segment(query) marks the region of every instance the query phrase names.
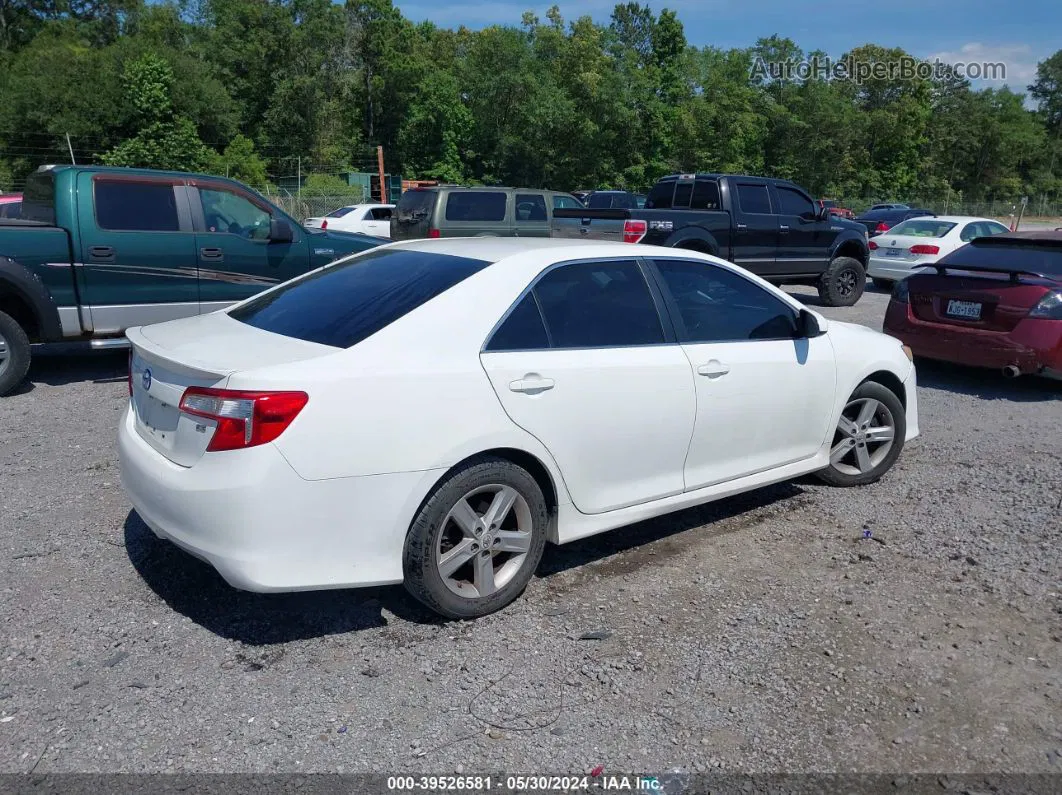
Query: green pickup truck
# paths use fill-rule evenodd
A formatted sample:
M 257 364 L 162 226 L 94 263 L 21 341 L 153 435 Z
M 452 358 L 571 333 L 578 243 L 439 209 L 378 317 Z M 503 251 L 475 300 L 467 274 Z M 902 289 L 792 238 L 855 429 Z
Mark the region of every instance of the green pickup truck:
M 389 242 L 383 238 L 341 232 L 305 229 L 254 191 L 230 179 L 186 173 L 103 167 L 43 166 L 27 178 L 20 219 L 0 219 L 0 397 L 13 391 L 26 376 L 33 343 L 87 341 L 94 347 L 124 347 L 124 329 L 217 310 L 346 255 Z

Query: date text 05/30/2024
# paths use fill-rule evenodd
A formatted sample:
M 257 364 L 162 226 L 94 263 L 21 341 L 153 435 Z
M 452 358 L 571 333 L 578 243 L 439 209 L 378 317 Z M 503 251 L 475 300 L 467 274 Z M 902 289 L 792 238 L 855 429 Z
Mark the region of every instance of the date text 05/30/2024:
M 387 778 L 387 790 L 392 793 L 414 793 L 455 792 L 484 793 L 488 792 L 527 793 L 578 792 L 594 789 L 603 791 L 658 792 L 663 788 L 656 777 L 608 775 L 592 776 L 582 775 L 572 776 L 522 775 L 496 776 L 446 775 L 442 776 L 393 776 Z

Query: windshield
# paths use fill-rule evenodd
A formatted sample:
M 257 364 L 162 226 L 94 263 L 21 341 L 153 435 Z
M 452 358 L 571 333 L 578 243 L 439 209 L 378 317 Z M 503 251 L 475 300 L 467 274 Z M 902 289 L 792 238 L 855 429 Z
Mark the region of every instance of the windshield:
M 231 310 L 230 317 L 262 330 L 306 341 L 342 348 L 350 348 L 488 265 L 486 261 L 406 249 L 384 249 L 357 256 L 287 283 Z
M 956 226 L 956 223 L 929 219 L 910 219 L 895 226 L 889 231 L 889 235 L 903 235 L 916 237 L 941 238 Z

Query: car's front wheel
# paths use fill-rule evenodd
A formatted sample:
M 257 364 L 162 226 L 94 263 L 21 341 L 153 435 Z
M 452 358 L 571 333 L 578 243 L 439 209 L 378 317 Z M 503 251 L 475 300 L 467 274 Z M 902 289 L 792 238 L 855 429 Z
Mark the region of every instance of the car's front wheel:
M 858 302 L 865 289 L 866 279 L 866 272 L 860 261 L 851 257 L 840 256 L 830 262 L 818 283 L 818 291 L 820 299 L 826 306 L 841 307 L 851 306 Z
M 896 394 L 884 386 L 875 382 L 865 382 L 855 390 L 842 411 L 832 441 L 829 466 L 818 473 L 820 478 L 831 485 L 840 486 L 864 485 L 877 481 L 892 467 L 902 450 L 906 433 L 906 417 L 904 407 Z
M 403 565 L 405 586 L 416 599 L 446 617 L 462 619 L 474 618 L 497 611 L 515 600 L 525 589 L 539 563 L 545 546 L 548 511 L 542 489 L 527 471 L 506 459 L 482 458 L 467 463 L 449 475 L 428 497 L 411 525 L 405 544 Z

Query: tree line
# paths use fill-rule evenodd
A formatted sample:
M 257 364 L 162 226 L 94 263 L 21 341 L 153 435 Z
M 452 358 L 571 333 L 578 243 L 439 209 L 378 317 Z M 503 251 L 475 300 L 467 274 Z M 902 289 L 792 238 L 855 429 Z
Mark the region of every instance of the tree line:
M 16 186 L 41 162 L 68 162 L 71 148 L 80 161 L 225 173 L 262 188 L 279 174 L 370 170 L 370 147 L 385 147 L 388 171 L 415 178 L 567 189 L 602 187 L 644 189 L 665 173 L 700 171 L 744 172 L 792 179 L 820 196 L 877 199 L 954 196 L 958 200 L 1002 201 L 1024 195 L 1057 201 L 1062 194 L 1062 49 L 1041 63 L 1027 95 L 1007 88 L 976 89 L 950 69 L 915 78 L 876 75 L 860 81 L 770 74 L 755 65 L 826 57 L 776 35 L 739 50 L 689 44 L 678 14 L 633 2 L 617 5 L 607 26 L 585 17 L 567 21 L 555 5 L 542 19 L 529 12 L 509 26 L 452 29 L 408 20 L 387 0 L 208 0 L 150 3 L 140 0 L 0 0 L 0 189 Z M 839 59 L 851 65 L 896 62 L 910 55 L 885 43 L 854 48 Z

